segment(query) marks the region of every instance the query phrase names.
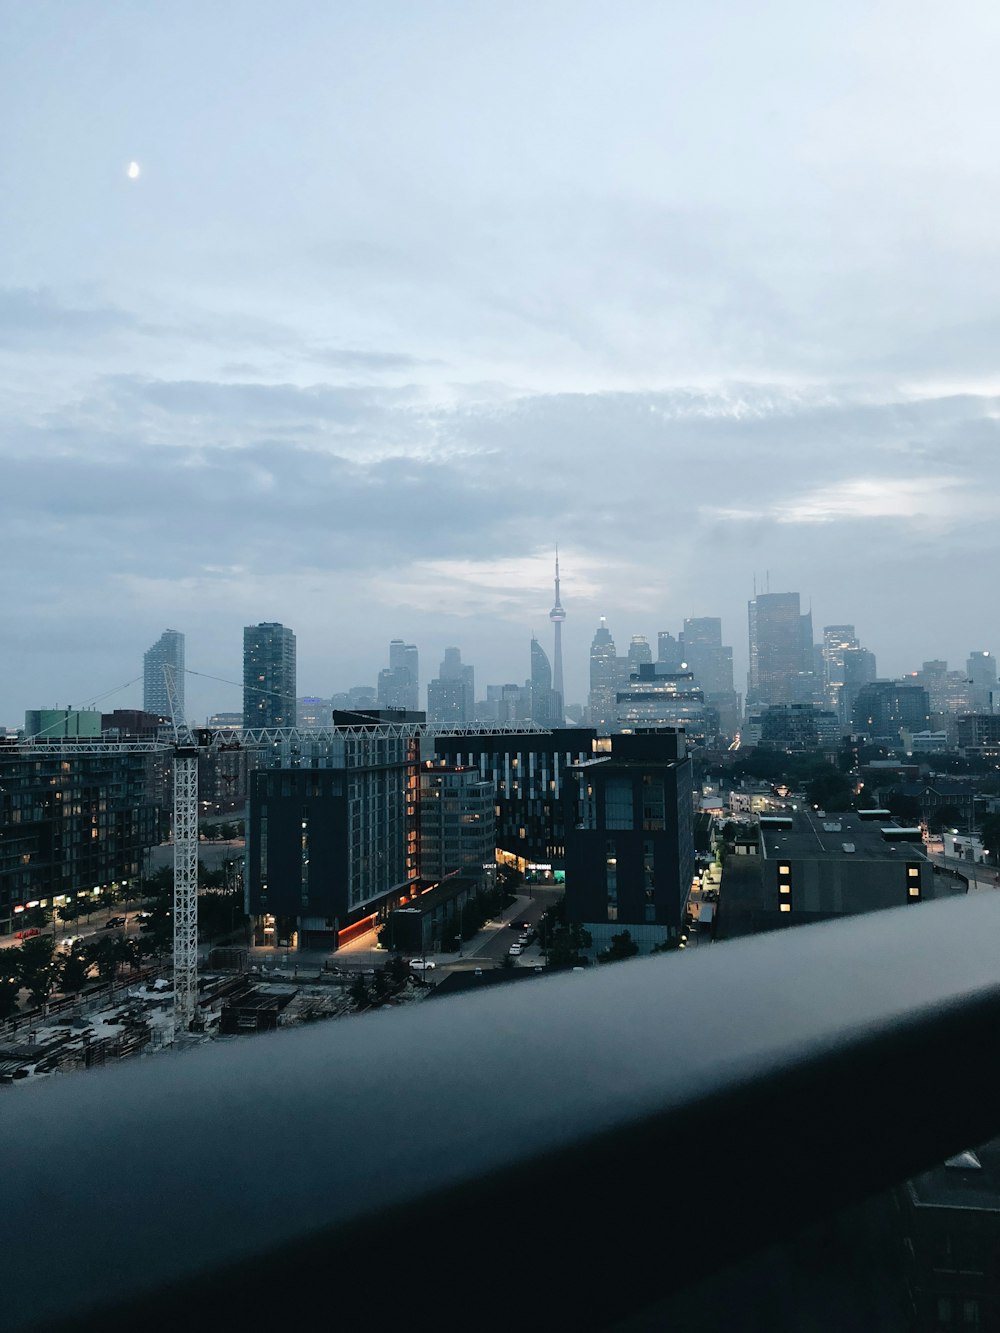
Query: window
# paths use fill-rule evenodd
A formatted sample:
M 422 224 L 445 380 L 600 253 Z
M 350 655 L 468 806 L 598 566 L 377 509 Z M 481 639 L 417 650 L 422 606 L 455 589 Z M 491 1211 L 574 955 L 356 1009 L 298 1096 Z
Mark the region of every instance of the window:
M 661 779 L 655 779 L 648 774 L 643 776 L 642 783 L 643 818 L 643 829 L 647 831 L 662 831 L 665 827 L 665 809 L 664 786 Z
M 612 829 L 629 830 L 633 828 L 633 800 L 631 783 L 628 778 L 618 777 L 610 777 L 605 786 L 605 827 Z
M 791 904 L 787 902 L 780 902 L 780 911 L 783 913 L 789 913 L 791 910 Z

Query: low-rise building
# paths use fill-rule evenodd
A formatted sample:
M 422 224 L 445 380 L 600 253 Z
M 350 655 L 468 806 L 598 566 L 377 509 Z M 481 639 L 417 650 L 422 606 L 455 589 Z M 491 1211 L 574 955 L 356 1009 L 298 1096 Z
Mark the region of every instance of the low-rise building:
M 925 855 L 921 828 L 897 826 L 885 810 L 828 814 L 801 808 L 758 817 L 756 828 L 757 855 L 726 859 L 720 893 L 717 934 L 724 938 L 899 906 L 912 905 L 931 898 L 949 896 L 966 888 L 964 882 L 938 875 Z

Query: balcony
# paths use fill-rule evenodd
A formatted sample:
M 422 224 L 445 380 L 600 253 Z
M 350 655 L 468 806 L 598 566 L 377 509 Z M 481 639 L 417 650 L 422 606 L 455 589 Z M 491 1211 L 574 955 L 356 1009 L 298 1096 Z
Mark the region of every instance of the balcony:
M 5 1275 L 0 1327 L 209 1328 L 318 1325 L 562 1329 L 687 1327 L 663 1313 L 665 1300 L 767 1245 L 995 1134 L 1000 1128 L 1000 1084 L 993 1071 L 1000 1020 L 1000 894 L 927 904 L 508 987 L 404 1010 L 199 1049 L 2 1093 Z M 749 1326 L 734 1309 L 732 1329 Z

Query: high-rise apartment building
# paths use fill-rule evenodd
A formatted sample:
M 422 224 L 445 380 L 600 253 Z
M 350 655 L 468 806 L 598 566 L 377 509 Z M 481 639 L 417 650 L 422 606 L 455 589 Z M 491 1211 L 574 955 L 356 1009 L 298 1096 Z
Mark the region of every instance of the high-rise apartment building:
M 266 622 L 244 628 L 244 727 L 251 728 L 293 727 L 296 723 L 296 638 L 292 630 L 279 623 Z
M 591 723 L 597 729 L 605 732 L 613 728 L 616 718 L 616 697 L 619 681 L 619 670 L 615 643 L 603 616 L 592 641 L 590 653 L 590 691 L 588 699 Z
M 418 651 L 415 645 L 407 644 L 401 639 L 394 639 L 389 644 L 389 667 L 379 672 L 377 696 L 379 707 L 413 711 L 417 711 L 419 704 L 419 678 Z
M 163 667 L 169 666 L 173 667 L 178 703 L 183 717 L 185 706 L 185 637 L 183 633 L 168 629 L 163 632 L 158 641 L 144 653 L 144 696 L 143 711 L 165 717 L 170 717 L 170 707 L 166 689 Z
M 759 593 L 748 605 L 750 669 L 748 683 L 748 704 L 807 702 L 813 688 L 813 666 L 811 613 L 801 614 L 799 597 L 797 593 Z

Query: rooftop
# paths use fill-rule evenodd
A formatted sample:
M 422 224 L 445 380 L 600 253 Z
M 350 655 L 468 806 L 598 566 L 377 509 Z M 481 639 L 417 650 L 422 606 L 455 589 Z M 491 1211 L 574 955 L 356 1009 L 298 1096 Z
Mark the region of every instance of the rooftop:
M 944 1207 L 996 1212 L 1000 1210 L 1000 1140 L 992 1140 L 971 1152 L 963 1152 L 951 1158 L 945 1163 L 915 1177 L 907 1183 L 911 1197 L 918 1207 Z
M 883 822 L 862 820 L 855 812 L 825 813 L 799 809 L 779 817 L 782 824 L 791 820 L 791 827 L 770 826 L 767 817 L 762 817 L 760 823 L 764 857 L 771 859 L 783 857 L 799 860 L 843 859 L 848 856 L 863 860 L 926 859 L 922 842 L 887 840 L 883 833 Z M 853 852 L 845 852 L 845 844 L 853 847 Z

